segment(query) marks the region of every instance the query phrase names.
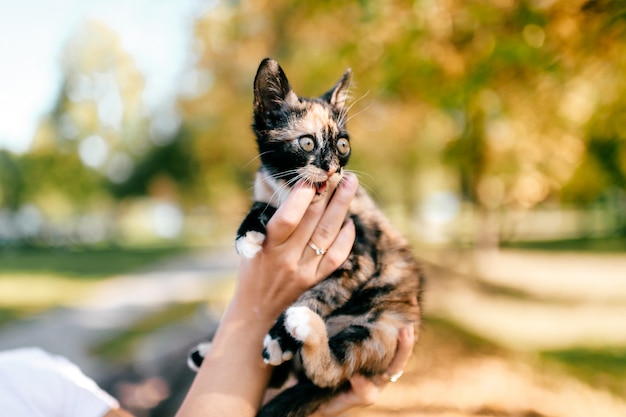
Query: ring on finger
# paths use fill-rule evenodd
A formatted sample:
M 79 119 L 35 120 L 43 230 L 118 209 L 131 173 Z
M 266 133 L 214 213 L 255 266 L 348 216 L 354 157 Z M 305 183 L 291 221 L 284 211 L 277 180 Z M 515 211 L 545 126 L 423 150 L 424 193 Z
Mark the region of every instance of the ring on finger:
M 390 375 L 386 372 L 382 374 L 382 379 L 386 381 L 394 383 L 394 382 L 398 381 L 401 376 L 402 376 L 404 371 L 402 370 L 398 372 Z
M 314 243 L 311 241 L 309 241 L 308 246 L 315 251 L 315 252 L 317 256 L 321 256 L 325 254 L 327 250 L 319 247 Z

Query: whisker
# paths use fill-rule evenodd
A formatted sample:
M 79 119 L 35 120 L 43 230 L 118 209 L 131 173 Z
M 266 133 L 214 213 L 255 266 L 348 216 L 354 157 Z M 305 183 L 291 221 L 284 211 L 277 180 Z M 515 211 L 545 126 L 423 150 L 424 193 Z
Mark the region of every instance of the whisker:
M 275 180 L 285 179 L 283 178 L 288 177 L 294 174 L 296 174 L 296 176 L 300 175 L 298 169 L 293 169 L 289 170 L 277 173 L 268 173 L 266 172 L 267 175 L 262 179 L 267 182 L 267 177 L 268 177 Z
M 251 164 L 258 159 L 259 159 L 264 155 L 274 152 L 275 151 L 271 150 L 259 154 L 253 158 L 251 160 L 241 167 L 242 169 L 245 168 Z
M 376 179 L 373 175 L 372 175 L 365 171 L 351 169 L 345 168 L 344 167 L 344 171 L 350 173 L 352 173 L 360 177 L 364 176 L 374 181 L 375 183 Z
M 360 111 L 354 115 L 349 117 L 348 118 L 348 113 L 351 111 L 354 106 L 362 100 L 369 94 L 369 90 L 368 90 L 360 97 L 356 99 L 347 106 L 341 113 L 339 121 L 342 125 L 346 123 L 353 117 L 359 114 L 368 109 L 371 105 L 367 106 L 364 110 Z
M 282 173 L 272 174 L 266 172 L 266 174 L 267 175 L 258 177 L 255 181 L 259 180 L 273 188 L 272 184 L 269 183 L 269 179 L 272 179 L 277 181 L 283 179 L 283 177 L 287 176 L 291 174 L 297 174 L 297 170 L 293 170 L 289 171 L 286 171 Z M 253 190 L 255 186 L 254 182 L 251 187 L 248 187 L 248 191 Z
M 350 111 L 353 107 L 355 105 L 362 100 L 369 94 L 369 90 L 362 95 L 362 96 L 350 103 L 350 104 L 346 109 L 346 113 Z
M 348 122 L 354 118 L 355 117 L 367 111 L 372 105 L 373 104 L 369 104 L 368 106 L 358 112 L 357 112 L 353 114 L 348 117 L 347 122 Z
M 281 201 L 283 196 L 283 193 L 288 193 L 290 190 L 291 186 L 297 182 L 300 178 L 300 175 L 295 176 L 295 177 L 288 180 L 284 183 L 279 185 L 278 189 L 276 189 L 268 201 L 272 201 L 277 195 L 279 201 Z
M 357 175 L 359 178 L 359 182 L 360 186 L 364 188 L 368 193 L 374 196 L 378 196 L 375 187 L 365 181 L 362 181 L 362 177 L 366 177 L 367 179 L 371 180 L 376 183 L 375 177 L 368 173 L 364 171 L 355 170 L 344 168 L 344 171 L 350 173 Z

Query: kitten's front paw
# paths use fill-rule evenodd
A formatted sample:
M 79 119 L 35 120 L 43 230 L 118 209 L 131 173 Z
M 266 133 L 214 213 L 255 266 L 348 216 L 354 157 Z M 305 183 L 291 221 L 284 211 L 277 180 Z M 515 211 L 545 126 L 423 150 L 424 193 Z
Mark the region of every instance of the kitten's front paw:
M 271 365 L 276 366 L 288 360 L 292 359 L 294 353 L 290 351 L 283 351 L 279 339 L 273 339 L 269 334 L 265 336 L 263 344 L 264 344 L 263 354 L 264 362 Z
M 255 231 L 248 231 L 245 235 L 237 239 L 235 243 L 235 247 L 238 254 L 243 257 L 250 259 L 254 257 L 262 248 L 263 243 L 265 239 L 265 235 L 263 233 Z

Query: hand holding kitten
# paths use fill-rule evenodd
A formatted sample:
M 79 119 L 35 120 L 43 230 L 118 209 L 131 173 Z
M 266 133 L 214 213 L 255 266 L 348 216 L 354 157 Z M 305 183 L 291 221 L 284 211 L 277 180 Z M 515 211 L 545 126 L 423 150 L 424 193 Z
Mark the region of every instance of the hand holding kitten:
M 274 320 L 306 290 L 314 285 L 340 266 L 346 260 L 354 241 L 355 235 L 354 224 L 350 221 L 344 222 L 351 201 L 358 187 L 358 180 L 355 175 L 347 174 L 333 195 L 332 189 L 327 190 L 324 197 L 314 201 L 315 189 L 303 182 L 295 186 L 285 201 L 273 216 L 267 226 L 267 236 L 263 244 L 263 249 L 252 258 L 242 257 L 240 265 L 240 281 L 237 295 L 246 300 L 258 316 Z M 324 256 L 318 256 L 307 244 L 312 241 L 327 249 Z

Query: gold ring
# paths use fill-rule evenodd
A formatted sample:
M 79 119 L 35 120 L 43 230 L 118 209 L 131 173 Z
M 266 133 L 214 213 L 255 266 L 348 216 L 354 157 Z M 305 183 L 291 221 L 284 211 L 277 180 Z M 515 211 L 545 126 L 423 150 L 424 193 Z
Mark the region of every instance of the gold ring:
M 394 374 L 390 375 L 386 372 L 382 374 L 382 376 L 383 380 L 394 383 L 395 382 L 402 376 L 404 371 L 402 370 Z
M 327 250 L 321 248 L 316 245 L 311 241 L 309 241 L 308 246 L 314 250 L 317 256 L 321 256 L 325 254 Z

